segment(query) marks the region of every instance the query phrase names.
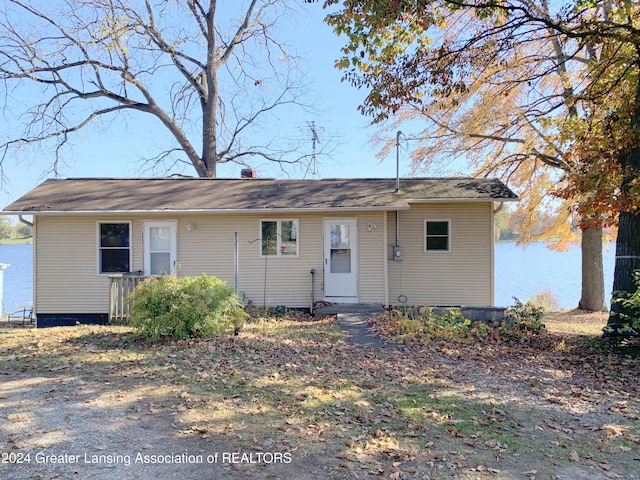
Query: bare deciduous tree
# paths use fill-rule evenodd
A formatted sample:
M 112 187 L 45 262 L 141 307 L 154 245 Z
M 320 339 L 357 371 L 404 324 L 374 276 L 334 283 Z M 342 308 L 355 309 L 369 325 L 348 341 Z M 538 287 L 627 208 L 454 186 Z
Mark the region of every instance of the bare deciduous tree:
M 18 102 L 25 105 L 17 123 L 24 130 L 0 141 L 0 167 L 9 154 L 27 145 L 45 144 L 54 152 L 51 169 L 55 170 L 74 134 L 91 125 L 104 124 L 127 112 L 146 113 L 156 118 L 170 135 L 172 145 L 146 162 L 150 168 L 170 162 L 191 164 L 199 177 L 216 177 L 216 165 L 229 162 L 247 165 L 259 159 L 283 163 L 294 163 L 306 157 L 296 154 L 295 147 L 271 140 L 263 142 L 264 135 L 255 133 L 280 108 L 306 108 L 304 97 L 307 90 L 298 69 L 299 58 L 275 37 L 276 24 L 291 13 L 291 3 L 283 0 L 253 0 L 226 2 L 211 0 L 74 0 L 43 2 L 32 0 L 0 0 L 0 78 L 5 94 L 5 109 L 14 108 Z M 21 88 L 29 88 L 31 98 L 24 104 Z

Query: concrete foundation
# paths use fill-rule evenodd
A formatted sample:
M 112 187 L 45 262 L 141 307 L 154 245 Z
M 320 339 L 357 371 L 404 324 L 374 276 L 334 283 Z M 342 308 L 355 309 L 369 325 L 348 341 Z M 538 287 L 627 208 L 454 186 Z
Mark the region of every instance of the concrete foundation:
M 473 321 L 482 321 L 486 322 L 493 321 L 504 321 L 506 307 L 485 307 L 463 306 L 462 305 L 461 310 L 462 315 L 466 318 Z

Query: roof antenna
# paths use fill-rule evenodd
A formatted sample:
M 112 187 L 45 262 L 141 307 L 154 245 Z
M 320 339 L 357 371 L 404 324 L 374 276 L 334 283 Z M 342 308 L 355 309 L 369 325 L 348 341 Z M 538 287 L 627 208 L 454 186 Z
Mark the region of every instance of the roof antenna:
M 305 173 L 304 178 L 306 178 L 306 174 L 309 173 L 310 168 L 312 176 L 313 175 L 318 173 L 316 154 L 316 144 L 321 142 L 316 128 L 315 121 L 311 121 L 306 123 L 311 133 L 312 149 L 312 156 L 309 164 Z
M 400 192 L 400 182 L 399 161 L 399 154 L 400 140 L 400 136 L 404 134 L 400 131 L 398 131 L 396 135 L 396 187 L 395 192 L 398 193 Z

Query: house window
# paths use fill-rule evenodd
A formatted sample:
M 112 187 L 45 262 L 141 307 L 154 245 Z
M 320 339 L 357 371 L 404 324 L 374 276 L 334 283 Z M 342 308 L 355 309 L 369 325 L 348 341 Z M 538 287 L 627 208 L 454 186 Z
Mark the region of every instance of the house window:
M 429 252 L 432 251 L 442 251 L 446 252 L 450 251 L 450 224 L 449 220 L 425 220 L 425 251 Z
M 298 220 L 261 220 L 261 256 L 298 256 Z
M 131 272 L 131 226 L 130 222 L 98 222 L 98 272 L 101 274 Z

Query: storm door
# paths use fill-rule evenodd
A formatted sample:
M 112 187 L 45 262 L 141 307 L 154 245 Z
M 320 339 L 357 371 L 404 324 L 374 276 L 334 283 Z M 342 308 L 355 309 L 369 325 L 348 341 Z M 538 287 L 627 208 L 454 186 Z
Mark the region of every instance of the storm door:
M 357 302 L 357 289 L 358 285 L 357 278 L 357 220 L 353 218 L 328 219 L 325 220 L 324 237 L 324 295 L 327 300 L 337 302 Z
M 176 274 L 177 260 L 177 225 L 175 221 L 144 221 L 144 275 L 172 275 Z

